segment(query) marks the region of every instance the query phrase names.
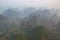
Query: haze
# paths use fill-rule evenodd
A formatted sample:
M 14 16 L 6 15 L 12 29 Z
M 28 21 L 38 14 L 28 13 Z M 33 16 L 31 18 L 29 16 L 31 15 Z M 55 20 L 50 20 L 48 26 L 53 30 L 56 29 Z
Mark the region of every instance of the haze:
M 60 5 L 58 4 L 60 4 L 60 0 L 0 0 L 0 7 L 29 7 L 27 6 L 31 7 L 29 6 L 34 7 L 41 7 L 39 6 L 43 7 L 54 8 L 60 9 Z

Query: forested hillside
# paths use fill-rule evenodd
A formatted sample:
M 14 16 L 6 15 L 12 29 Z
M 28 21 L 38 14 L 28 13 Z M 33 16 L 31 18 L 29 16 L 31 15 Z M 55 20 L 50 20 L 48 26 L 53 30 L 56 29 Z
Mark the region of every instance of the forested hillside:
M 60 40 L 60 34 L 59 30 L 60 26 L 59 28 L 60 24 L 60 17 L 58 16 L 59 12 L 59 10 L 57 9 L 52 9 L 54 8 L 50 9 L 44 8 L 45 9 L 39 8 L 30 7 L 30 8 L 14 9 L 10 8 L 9 8 L 3 11 L 4 12 L 0 14 L 0 39 L 3 40 Z

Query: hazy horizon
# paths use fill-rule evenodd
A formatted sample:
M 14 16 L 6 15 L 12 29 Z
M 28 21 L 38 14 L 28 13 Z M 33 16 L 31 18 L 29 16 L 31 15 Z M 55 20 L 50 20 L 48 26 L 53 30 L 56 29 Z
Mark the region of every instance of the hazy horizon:
M 60 4 L 60 0 L 0 0 L 0 8 L 6 7 L 7 9 L 7 7 L 10 8 L 8 7 L 13 8 L 26 7 L 40 7 L 53 8 L 60 9 L 60 5 L 58 4 Z

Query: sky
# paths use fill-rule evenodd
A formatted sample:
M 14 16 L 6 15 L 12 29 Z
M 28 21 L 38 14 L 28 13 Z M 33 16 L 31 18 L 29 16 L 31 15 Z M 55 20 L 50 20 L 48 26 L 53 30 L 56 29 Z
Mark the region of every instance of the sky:
M 60 0 L 0 0 L 0 7 L 14 7 L 12 8 L 17 7 L 15 8 L 22 7 L 42 7 L 55 8 L 60 9 Z

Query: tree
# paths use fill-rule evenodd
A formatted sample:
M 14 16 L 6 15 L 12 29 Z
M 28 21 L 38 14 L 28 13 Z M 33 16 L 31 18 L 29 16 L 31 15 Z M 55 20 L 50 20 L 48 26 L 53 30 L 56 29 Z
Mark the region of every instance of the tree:
M 48 31 L 42 26 L 40 25 L 38 26 L 32 30 L 32 33 L 30 35 L 30 39 L 33 40 L 48 40 L 49 38 L 49 36 L 48 33 L 49 35 Z

